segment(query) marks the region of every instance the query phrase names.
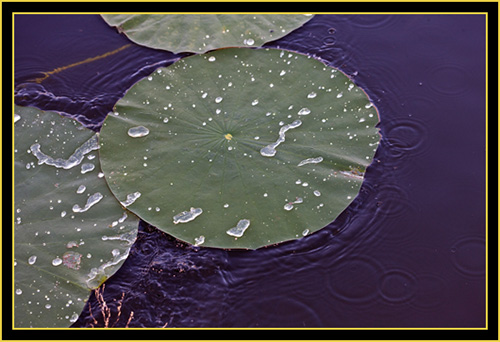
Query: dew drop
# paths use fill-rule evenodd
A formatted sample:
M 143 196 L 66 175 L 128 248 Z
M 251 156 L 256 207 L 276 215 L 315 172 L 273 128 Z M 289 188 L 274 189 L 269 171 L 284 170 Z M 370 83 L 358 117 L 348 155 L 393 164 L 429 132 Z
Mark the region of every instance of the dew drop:
M 313 193 L 314 195 L 318 197 L 321 196 L 321 192 L 317 190 L 316 189 Z
M 248 228 L 250 225 L 250 220 L 246 219 L 242 219 L 241 221 L 240 219 L 236 226 L 226 231 L 227 234 L 231 236 L 238 237 L 242 237 L 244 233 Z
M 53 266 L 57 266 L 61 265 L 63 261 L 62 260 L 62 259 L 58 257 L 52 260 L 52 264 Z
M 14 123 L 15 123 L 21 119 L 21 116 L 18 114 L 14 114 Z
M 254 45 L 255 41 L 253 39 L 249 38 L 244 40 L 244 44 L 247 45 L 251 46 Z
M 204 243 L 205 241 L 205 237 L 202 235 L 194 239 L 195 240 L 195 244 L 193 245 L 198 246 Z
M 31 266 L 32 265 L 36 262 L 37 258 L 37 256 L 32 255 L 34 256 L 29 257 L 28 262 Z
M 23 291 L 20 289 L 16 289 L 15 292 L 16 295 L 21 295 Z
M 149 129 L 143 126 L 135 126 L 137 127 L 133 127 L 128 130 L 128 135 L 131 137 L 136 138 L 143 137 L 149 134 Z
M 312 92 L 308 94 L 307 97 L 308 98 L 314 98 L 318 95 L 314 92 Z
M 213 62 L 217 59 L 213 56 L 210 56 L 208 59 L 209 62 Z
M 310 158 L 300 161 L 302 162 L 299 162 L 298 166 L 302 166 L 308 164 L 314 164 L 321 163 L 323 161 L 323 157 L 319 156 L 321 157 L 311 158 Z
M 122 202 L 119 202 L 125 207 L 126 207 L 130 205 L 136 201 L 141 195 L 141 193 L 139 192 L 133 192 L 135 193 L 128 194 L 126 200 Z
M 184 211 L 178 214 L 173 217 L 173 222 L 174 224 L 190 222 L 203 213 L 203 210 L 200 208 L 195 208 L 191 207 L 189 213 L 188 211 Z
M 217 97 L 215 100 L 216 103 L 220 103 L 223 99 L 222 97 Z
M 258 99 L 256 99 L 252 101 L 251 105 L 254 106 L 258 104 L 259 103 Z
M 310 109 L 306 108 L 303 108 L 299 110 L 298 115 L 306 115 L 310 114 L 311 110 L 310 112 Z
M 297 197 L 295 201 L 286 203 L 284 206 L 284 209 L 288 211 L 292 210 L 294 208 L 294 204 L 299 204 L 303 203 L 303 198 L 299 197 Z M 303 183 L 306 184 L 308 183 Z
M 85 163 L 81 165 L 81 173 L 84 174 L 93 171 L 95 169 L 95 165 L 90 163 Z
M 85 204 L 84 208 L 82 208 L 77 204 L 74 205 L 72 209 L 74 213 L 75 212 L 85 212 L 100 201 L 103 197 L 103 195 L 99 192 L 96 193 L 92 195 L 87 199 L 87 203 Z

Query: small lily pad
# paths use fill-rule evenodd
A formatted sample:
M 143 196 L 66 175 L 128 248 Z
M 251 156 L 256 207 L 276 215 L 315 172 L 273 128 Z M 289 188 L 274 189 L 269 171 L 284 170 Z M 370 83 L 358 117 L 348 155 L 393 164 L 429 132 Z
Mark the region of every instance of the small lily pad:
M 92 289 L 96 288 L 119 268 L 127 256 L 137 234 L 138 218 L 119 204 L 109 190 L 103 177 L 97 155 L 98 146 L 96 133 L 83 127 L 75 121 L 53 112 L 44 112 L 35 108 L 15 106 L 15 141 L 14 166 L 15 188 L 14 258 L 14 326 L 19 328 L 34 327 L 68 327 L 77 319 Z
M 134 85 L 116 105 L 114 114 L 107 116 L 99 138 L 101 164 L 111 191 L 130 210 L 149 223 L 188 243 L 219 248 L 256 248 L 302 237 L 304 231 L 312 233 L 331 223 L 355 198 L 361 185 L 366 167 L 371 163 L 380 138 L 377 127 L 378 113 L 364 92 L 342 73 L 311 57 L 278 49 L 257 49 L 231 48 L 186 58 L 156 72 Z M 129 130 L 138 127 L 147 128 L 148 135 L 130 136 Z
M 186 52 L 202 53 L 215 49 L 229 47 L 258 47 L 270 41 L 278 39 L 301 26 L 313 17 L 309 15 L 294 15 L 290 14 L 278 15 L 250 15 L 204 14 L 200 15 L 190 14 L 174 14 L 164 15 L 156 14 L 134 15 L 121 14 L 117 15 L 107 14 L 101 16 L 109 25 L 117 27 L 120 32 L 124 32 L 132 41 L 140 45 L 158 49 L 167 50 L 175 53 Z

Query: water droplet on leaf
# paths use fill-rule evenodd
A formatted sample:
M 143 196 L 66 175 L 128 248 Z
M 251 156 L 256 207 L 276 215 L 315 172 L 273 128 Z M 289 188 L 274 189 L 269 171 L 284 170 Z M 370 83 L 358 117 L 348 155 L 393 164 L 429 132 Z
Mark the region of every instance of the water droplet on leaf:
M 188 211 L 184 211 L 178 214 L 173 217 L 173 222 L 174 224 L 190 222 L 203 213 L 203 210 L 200 208 L 195 208 L 191 207 L 189 213 Z
M 310 109 L 306 108 L 303 108 L 299 110 L 298 115 L 307 115 L 311 113 Z
M 236 227 L 234 227 L 226 231 L 227 234 L 231 236 L 238 237 L 242 237 L 247 228 L 250 226 L 250 220 L 246 219 L 242 219 L 237 223 Z
M 301 161 L 302 162 L 299 162 L 298 166 L 302 166 L 308 164 L 315 164 L 319 163 L 323 161 L 323 157 L 320 156 L 320 157 L 313 158 L 309 158 Z
M 143 126 L 136 126 L 138 127 L 133 127 L 128 130 L 128 135 L 133 138 L 136 138 L 143 137 L 149 134 L 149 129 Z

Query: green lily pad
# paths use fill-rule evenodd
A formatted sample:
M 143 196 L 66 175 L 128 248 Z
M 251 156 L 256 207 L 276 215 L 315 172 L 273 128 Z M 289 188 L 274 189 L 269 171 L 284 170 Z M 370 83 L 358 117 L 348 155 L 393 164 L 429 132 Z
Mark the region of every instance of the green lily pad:
M 109 14 L 101 16 L 109 25 L 117 27 L 120 32 L 124 32 L 130 39 L 137 44 L 153 48 L 171 51 L 175 53 L 186 52 L 203 53 L 215 49 L 229 47 L 258 47 L 270 41 L 278 39 L 301 26 L 313 17 L 309 15 L 293 15 L 289 14 L 281 15 L 248 15 L 204 14 L 200 15 L 190 14 L 164 15 L 113 15 Z
M 167 68 L 161 68 L 132 87 L 116 105 L 114 115 L 108 115 L 100 134 L 100 156 L 103 171 L 112 192 L 130 210 L 149 223 L 184 241 L 204 246 L 226 248 L 255 248 L 301 237 L 318 230 L 332 222 L 356 197 L 362 182 L 365 169 L 371 162 L 380 138 L 377 127 L 378 114 L 363 91 L 342 73 L 311 57 L 276 49 L 257 49 L 233 48 L 185 58 Z
M 92 289 L 96 288 L 119 268 L 127 256 L 137 234 L 138 218 L 121 207 L 109 190 L 101 172 L 97 152 L 98 146 L 96 133 L 83 127 L 75 121 L 52 112 L 44 112 L 34 108 L 15 106 L 15 168 L 14 277 L 14 327 L 67 327 L 77 319 Z

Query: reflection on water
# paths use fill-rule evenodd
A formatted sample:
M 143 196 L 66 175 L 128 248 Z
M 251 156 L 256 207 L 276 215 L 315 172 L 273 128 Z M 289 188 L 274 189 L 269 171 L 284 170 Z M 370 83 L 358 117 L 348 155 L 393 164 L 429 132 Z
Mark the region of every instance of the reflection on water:
M 313 55 L 348 74 L 363 89 L 379 109 L 382 139 L 372 164 L 366 171 L 365 181 L 357 198 L 336 220 L 324 229 L 300 239 L 253 251 L 221 250 L 184 245 L 145 223 L 140 224 L 139 236 L 122 268 L 95 294 L 74 326 L 162 327 L 480 327 L 485 325 L 485 132 L 484 17 L 480 15 L 317 15 L 303 27 L 284 38 L 266 45 Z M 159 67 L 171 64 L 182 56 L 133 45 L 87 63 L 78 63 L 119 49 L 130 42 L 103 23 L 98 16 L 27 16 L 16 18 L 15 101 L 21 105 L 33 105 L 75 117 L 94 130 L 98 130 L 106 114 L 130 86 Z M 461 27 L 461 36 L 455 36 L 455 27 Z M 102 310 L 104 301 L 109 309 L 108 313 Z M 40 38 L 43 44 L 33 45 Z

